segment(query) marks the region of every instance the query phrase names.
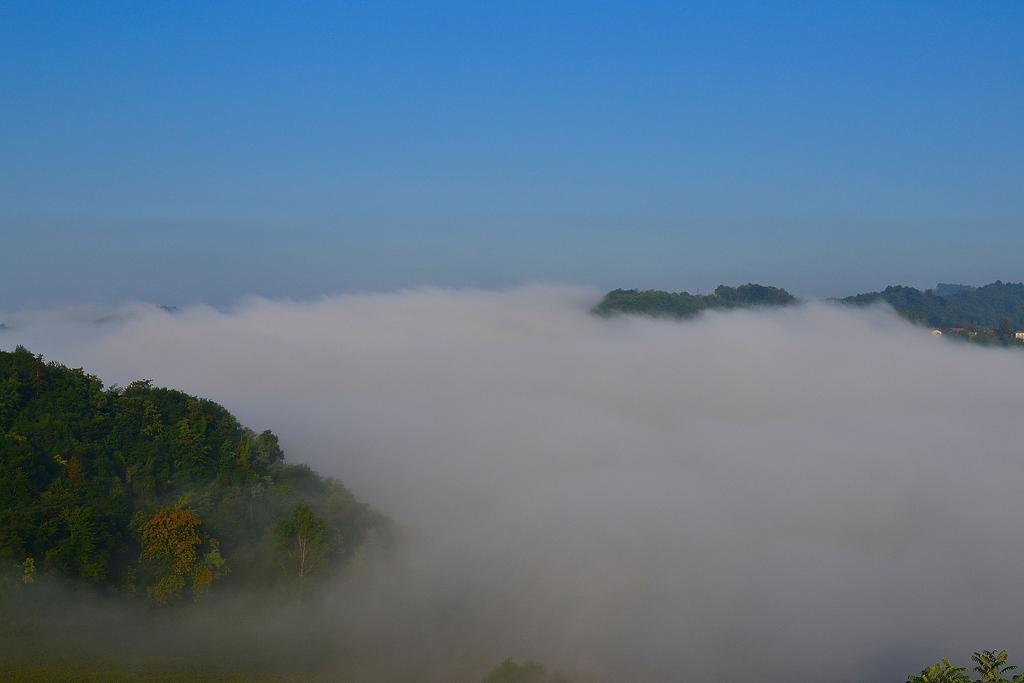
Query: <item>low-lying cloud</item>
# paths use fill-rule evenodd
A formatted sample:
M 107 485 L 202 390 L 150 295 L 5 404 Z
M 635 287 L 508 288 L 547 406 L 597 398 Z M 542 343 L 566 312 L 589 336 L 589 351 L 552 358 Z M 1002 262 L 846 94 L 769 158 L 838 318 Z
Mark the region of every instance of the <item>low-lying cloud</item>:
M 198 306 L 171 313 L 149 306 L 9 314 L 0 346 L 19 344 L 118 384 L 142 378 L 218 400 L 252 428 L 277 431 L 289 456 L 342 479 L 360 496 L 393 518 L 406 531 L 396 565 L 378 570 L 368 603 L 343 590 L 333 602 L 340 640 L 358 617 L 362 637 L 403 654 L 443 681 L 466 675 L 460 662 L 528 656 L 596 680 L 895 681 L 943 656 L 961 659 L 980 647 L 1005 647 L 1024 658 L 1024 542 L 1023 353 L 965 346 L 934 338 L 883 309 L 855 310 L 814 303 L 786 309 L 713 313 L 685 322 L 634 317 L 600 318 L 587 313 L 597 294 L 577 288 L 536 286 L 498 292 L 433 290 L 333 297 L 307 303 L 254 299 L 227 312 Z

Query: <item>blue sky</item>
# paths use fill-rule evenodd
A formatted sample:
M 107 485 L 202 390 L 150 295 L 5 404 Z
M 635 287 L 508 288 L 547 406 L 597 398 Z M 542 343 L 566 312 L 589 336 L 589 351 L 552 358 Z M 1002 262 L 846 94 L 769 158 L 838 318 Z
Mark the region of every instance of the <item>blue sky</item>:
M 753 280 L 777 284 L 806 295 L 836 295 L 905 282 L 1024 280 L 1024 2 L 536 3 L 88 3 L 0 2 L 0 308 L 138 298 L 169 303 L 226 303 L 248 294 L 292 297 L 426 285 L 499 287 L 536 280 L 690 290 Z

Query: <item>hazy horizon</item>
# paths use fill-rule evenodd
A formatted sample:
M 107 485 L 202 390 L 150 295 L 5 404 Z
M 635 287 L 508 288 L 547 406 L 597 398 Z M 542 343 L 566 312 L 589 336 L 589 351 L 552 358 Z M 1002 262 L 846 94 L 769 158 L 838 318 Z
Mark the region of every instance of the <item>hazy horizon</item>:
M 41 314 L 63 312 L 78 320 L 105 323 L 109 315 L 116 318 L 125 312 L 132 312 L 153 306 L 174 314 L 181 310 L 207 307 L 225 313 L 236 311 L 256 301 L 271 301 L 301 305 L 343 297 L 385 296 L 428 291 L 446 292 L 475 291 L 496 294 L 510 290 L 553 287 L 589 291 L 594 298 L 613 289 L 652 289 L 629 284 L 622 284 L 606 290 L 582 284 L 563 281 L 533 281 L 504 286 L 482 287 L 465 287 L 430 285 L 410 286 L 388 289 L 369 289 L 350 291 L 328 291 L 302 296 L 278 296 L 249 292 L 230 298 L 214 297 L 189 301 L 173 301 L 151 300 L 128 296 L 116 297 L 109 300 L 100 299 L 59 301 L 48 305 L 25 303 L 20 306 L 0 307 L 0 323 L 6 323 L 9 332 L 11 322 L 32 318 Z M 881 291 L 890 285 L 914 287 L 922 291 L 933 290 L 940 284 L 979 287 L 997 282 L 1013 283 L 1013 279 L 997 278 L 982 282 L 966 282 L 947 279 L 928 284 L 915 285 L 904 282 L 892 282 L 870 289 L 840 292 L 834 295 L 821 296 L 802 294 L 771 281 L 757 282 L 741 278 L 733 282 L 722 282 L 706 287 L 667 287 L 660 290 L 669 292 L 686 291 L 692 294 L 712 294 L 718 285 L 734 286 L 751 283 L 772 286 L 779 286 L 793 294 L 800 303 L 824 302 L 858 294 Z

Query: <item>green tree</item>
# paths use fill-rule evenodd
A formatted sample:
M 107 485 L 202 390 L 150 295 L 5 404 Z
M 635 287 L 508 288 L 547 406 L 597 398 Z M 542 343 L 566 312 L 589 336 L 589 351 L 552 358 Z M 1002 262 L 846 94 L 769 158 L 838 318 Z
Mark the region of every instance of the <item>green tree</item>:
M 316 516 L 308 505 L 302 504 L 294 509 L 291 515 L 278 523 L 277 530 L 283 552 L 289 560 L 288 566 L 300 580 L 325 567 L 328 552 L 327 525 L 323 519 Z
M 1017 666 L 1008 664 L 1008 652 L 1004 650 L 985 650 L 973 653 L 972 658 L 976 665 L 973 670 L 979 675 L 976 683 L 1024 683 L 1024 673 L 1017 674 L 1009 678 L 1012 673 L 1017 670 Z
M 1007 346 L 1011 344 L 1014 340 L 1014 332 L 1010 322 L 1007 318 L 1003 318 L 1000 322 L 996 330 L 996 336 L 1000 344 Z
M 101 523 L 97 520 L 93 509 L 87 506 L 76 506 L 63 509 L 52 525 L 59 529 L 60 539 L 45 554 L 47 563 L 67 573 L 76 575 L 90 583 L 99 583 L 106 577 L 108 557 L 108 552 L 104 540 L 105 532 Z
M 25 584 L 30 584 L 35 581 L 36 569 L 35 560 L 31 557 L 27 557 L 22 564 L 22 582 Z
M 204 440 L 202 435 L 188 419 L 181 419 L 175 427 L 171 443 L 171 450 L 174 460 L 174 465 L 178 470 L 191 473 L 204 465 L 211 449 Z
M 13 416 L 20 405 L 21 399 L 19 382 L 17 377 L 9 377 L 0 381 L 0 426 L 5 421 Z
M 971 683 L 965 667 L 957 667 L 950 663 L 948 659 L 945 659 L 940 662 L 926 668 L 916 675 L 912 675 L 907 678 L 907 683 Z

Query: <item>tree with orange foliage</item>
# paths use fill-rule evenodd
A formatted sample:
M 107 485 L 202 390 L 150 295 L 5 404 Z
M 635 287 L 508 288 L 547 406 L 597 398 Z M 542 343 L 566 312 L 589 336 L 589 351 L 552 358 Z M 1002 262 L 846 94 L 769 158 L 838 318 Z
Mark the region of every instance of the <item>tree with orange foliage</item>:
M 210 539 L 208 550 L 201 558 L 199 552 L 203 543 L 200 531 L 202 521 L 189 510 L 178 508 L 163 508 L 140 525 L 141 557 L 155 572 L 155 583 L 149 587 L 150 598 L 156 603 L 162 605 L 177 601 L 188 585 L 194 599 L 198 599 L 208 589 L 215 579 L 227 573 L 226 562 L 220 554 L 216 539 Z

